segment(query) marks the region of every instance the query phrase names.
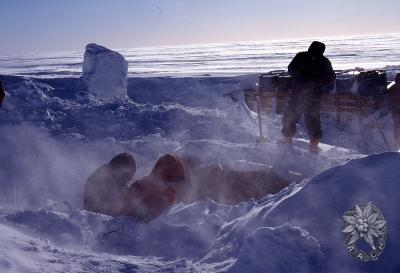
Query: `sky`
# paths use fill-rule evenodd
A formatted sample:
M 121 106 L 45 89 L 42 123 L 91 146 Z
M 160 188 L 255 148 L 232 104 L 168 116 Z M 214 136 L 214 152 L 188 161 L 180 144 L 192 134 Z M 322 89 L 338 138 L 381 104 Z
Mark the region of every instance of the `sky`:
M 0 0 L 0 55 L 82 50 L 86 44 L 93 42 L 115 49 L 149 46 L 257 41 L 284 39 L 388 33 L 400 32 L 400 0 L 394 0 L 237 0 Z

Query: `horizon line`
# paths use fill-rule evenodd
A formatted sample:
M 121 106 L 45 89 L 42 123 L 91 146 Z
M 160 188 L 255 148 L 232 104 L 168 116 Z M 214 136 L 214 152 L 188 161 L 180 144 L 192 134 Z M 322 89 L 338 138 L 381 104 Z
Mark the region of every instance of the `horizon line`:
M 400 35 L 400 32 L 389 32 L 385 33 L 377 33 L 345 35 L 314 36 L 297 38 L 291 38 L 269 39 L 258 40 L 236 41 L 217 42 L 191 43 L 174 44 L 154 45 L 150 45 L 129 47 L 125 47 L 121 48 L 117 47 L 113 48 L 100 43 L 90 42 L 99 45 L 104 46 L 110 50 L 119 52 L 131 49 L 148 49 L 152 48 L 156 49 L 158 48 L 181 47 L 186 47 L 199 45 L 203 46 L 212 45 L 224 45 L 238 43 L 236 44 L 255 43 L 260 43 L 267 42 L 271 43 L 275 42 L 292 41 L 304 41 L 322 39 L 348 38 L 357 37 L 377 36 L 394 35 Z M 17 53 L 2 55 L 0 57 L 26 57 L 35 55 L 54 54 L 76 53 L 81 52 L 85 52 L 86 43 L 81 50 L 75 49 L 76 50 L 53 51 L 43 51 L 19 54 Z

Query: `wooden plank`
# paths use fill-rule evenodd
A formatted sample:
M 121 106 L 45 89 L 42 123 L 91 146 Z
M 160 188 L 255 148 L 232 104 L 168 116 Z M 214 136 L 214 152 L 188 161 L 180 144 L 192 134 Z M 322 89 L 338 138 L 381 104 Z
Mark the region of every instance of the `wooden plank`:
M 370 96 L 360 96 L 348 94 L 327 94 L 322 97 L 321 108 L 321 112 L 332 113 L 338 112 L 339 113 L 346 113 L 373 114 L 377 109 L 377 103 L 374 97 Z M 289 99 L 289 92 L 262 92 L 260 99 L 262 113 L 272 113 L 275 109 L 277 114 L 281 114 L 286 110 Z M 245 101 L 249 108 L 256 111 L 258 93 L 253 90 L 247 90 L 245 93 Z M 276 109 L 273 108 L 276 104 Z M 382 99 L 387 99 L 386 97 Z

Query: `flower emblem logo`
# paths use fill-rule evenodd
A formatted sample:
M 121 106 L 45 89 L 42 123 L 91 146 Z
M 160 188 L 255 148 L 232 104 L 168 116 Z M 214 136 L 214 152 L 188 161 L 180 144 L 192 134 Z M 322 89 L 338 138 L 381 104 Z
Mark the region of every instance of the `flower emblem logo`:
M 348 211 L 343 216 L 343 227 L 342 231 L 344 236 L 345 244 L 347 249 L 351 255 L 363 261 L 375 261 L 383 251 L 386 240 L 387 224 L 382 214 L 378 208 L 370 202 L 369 203 L 360 205 L 355 205 L 355 207 Z

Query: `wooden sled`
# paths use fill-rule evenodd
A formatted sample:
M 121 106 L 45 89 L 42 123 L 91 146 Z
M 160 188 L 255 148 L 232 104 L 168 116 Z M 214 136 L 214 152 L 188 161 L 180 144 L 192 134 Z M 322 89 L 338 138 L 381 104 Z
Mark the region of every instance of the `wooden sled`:
M 386 105 L 388 100 L 386 73 L 382 71 L 367 71 L 369 72 L 337 74 L 336 86 L 333 91 L 323 95 L 321 107 L 321 114 L 335 115 L 338 123 L 340 119 L 341 114 L 348 114 L 355 115 L 361 118 L 370 116 L 378 110 Z M 260 100 L 260 112 L 265 115 L 283 114 L 286 109 L 289 100 L 290 92 L 293 92 L 291 79 L 286 72 L 279 71 L 260 75 L 257 88 L 245 90 L 245 102 L 250 109 L 256 112 L 258 111 L 258 97 Z

